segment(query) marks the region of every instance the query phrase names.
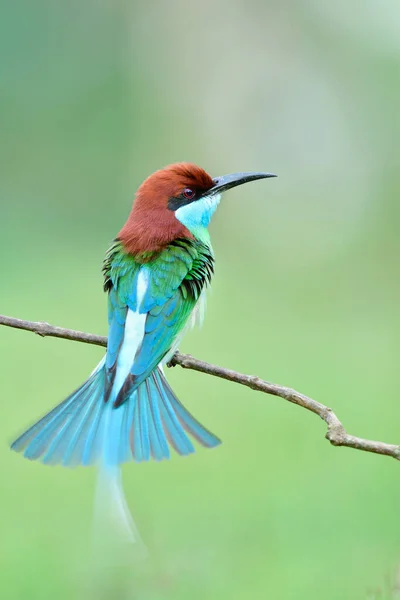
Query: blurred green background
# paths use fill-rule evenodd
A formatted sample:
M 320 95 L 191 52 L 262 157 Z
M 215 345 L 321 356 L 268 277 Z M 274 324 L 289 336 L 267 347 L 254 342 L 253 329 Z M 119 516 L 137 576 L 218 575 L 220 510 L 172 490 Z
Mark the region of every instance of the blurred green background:
M 388 442 L 400 442 L 399 365 L 399 275 L 400 3 L 396 0 L 346 2 L 226 0 L 186 2 L 19 0 L 3 4 L 0 31 L 1 313 L 106 334 L 106 298 L 102 293 L 101 265 L 104 252 L 128 215 L 135 189 L 149 173 L 173 161 L 196 161 L 214 176 L 240 170 L 271 170 L 280 178 L 239 188 L 225 197 L 210 229 L 218 264 L 204 328 L 189 334 L 180 348 L 200 358 L 293 387 L 332 407 L 351 433 Z M 95 471 L 45 468 L 8 451 L 8 442 L 84 380 L 103 354 L 99 348 L 3 328 L 0 332 L 2 418 L 0 423 L 2 487 L 0 503 L 1 598 L 75 598 L 196 599 L 353 600 L 378 597 L 400 564 L 400 466 L 392 459 L 329 446 L 322 421 L 300 408 L 227 382 L 177 368 L 167 373 L 175 391 L 196 416 L 225 441 L 221 448 L 165 463 L 124 466 L 124 481 L 129 503 L 151 556 L 148 560 L 116 561 L 113 553 L 91 547 Z

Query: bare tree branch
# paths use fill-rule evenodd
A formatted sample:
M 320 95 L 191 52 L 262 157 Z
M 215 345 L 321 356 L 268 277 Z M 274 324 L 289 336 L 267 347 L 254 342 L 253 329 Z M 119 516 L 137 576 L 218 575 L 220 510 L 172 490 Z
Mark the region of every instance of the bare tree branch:
M 255 390 L 279 397 L 287 401 L 302 407 L 319 416 L 327 424 L 328 430 L 325 437 L 335 446 L 344 446 L 364 451 L 390 456 L 400 461 L 400 446 L 377 441 L 368 440 L 348 434 L 339 419 L 331 409 L 324 405 L 293 389 L 265 381 L 256 376 L 246 375 L 196 359 L 190 355 L 176 352 L 168 366 L 176 366 L 197 371 L 243 385 Z M 31 331 L 43 337 L 50 336 L 102 346 L 107 346 L 107 337 L 58 327 L 42 322 L 33 322 L 0 315 L 0 325 Z
M 107 344 L 107 337 L 63 328 L 51 325 L 46 322 L 33 322 L 0 315 L 0 325 L 1 325 L 33 332 L 43 337 L 56 337 L 105 347 Z

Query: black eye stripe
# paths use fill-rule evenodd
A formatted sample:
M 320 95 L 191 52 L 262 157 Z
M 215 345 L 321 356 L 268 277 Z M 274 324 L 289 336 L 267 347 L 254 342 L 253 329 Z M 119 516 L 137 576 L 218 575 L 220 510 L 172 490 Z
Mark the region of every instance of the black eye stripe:
M 194 199 L 190 200 L 184 197 L 172 197 L 170 198 L 169 198 L 167 206 L 169 210 L 175 211 L 181 207 L 192 203 Z
M 170 198 L 169 197 L 167 207 L 168 205 L 169 210 L 177 210 L 183 206 L 186 206 L 186 204 L 191 204 L 193 200 L 188 200 L 185 198 Z
M 191 188 L 185 188 L 179 196 L 169 198 L 167 205 L 168 209 L 174 211 L 197 200 L 201 197 L 201 193 Z

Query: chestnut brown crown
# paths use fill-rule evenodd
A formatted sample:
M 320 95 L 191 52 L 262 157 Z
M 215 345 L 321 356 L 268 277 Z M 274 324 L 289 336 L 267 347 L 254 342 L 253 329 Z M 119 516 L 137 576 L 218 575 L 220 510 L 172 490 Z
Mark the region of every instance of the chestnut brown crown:
M 155 172 L 146 179 L 138 189 L 128 220 L 117 236 L 128 253 L 135 255 L 141 255 L 147 253 L 159 252 L 175 239 L 182 238 L 194 239 L 189 231 L 175 216 L 174 212 L 168 206 L 171 199 L 178 199 L 189 193 L 201 194 L 212 188 L 216 184 L 209 174 L 198 166 L 191 163 L 175 163 Z

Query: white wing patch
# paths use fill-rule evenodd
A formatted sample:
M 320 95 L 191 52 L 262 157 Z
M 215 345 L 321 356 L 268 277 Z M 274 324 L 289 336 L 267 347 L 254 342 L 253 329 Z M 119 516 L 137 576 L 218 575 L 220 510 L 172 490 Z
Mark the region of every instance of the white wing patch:
M 145 295 L 149 285 L 149 274 L 146 268 L 143 266 L 138 275 L 137 284 L 137 293 L 136 312 L 128 308 L 124 331 L 124 337 L 120 351 L 117 360 L 117 368 L 112 391 L 110 396 L 115 399 L 131 369 L 136 354 L 142 343 L 145 332 L 145 324 L 148 313 L 140 313 L 141 306 Z M 170 350 L 162 360 L 158 366 L 161 367 L 168 362 L 178 348 L 180 342 L 187 330 L 197 325 L 202 325 L 205 311 L 206 299 L 206 291 L 204 288 L 185 326 L 178 334 L 173 342 Z
M 142 268 L 139 272 L 137 282 L 137 294 L 136 311 L 128 310 L 125 325 L 123 342 L 117 360 L 117 367 L 111 396 L 115 399 L 132 367 L 135 355 L 142 343 L 145 331 L 145 324 L 148 313 L 140 313 L 140 309 L 149 284 L 149 275 L 146 268 Z

